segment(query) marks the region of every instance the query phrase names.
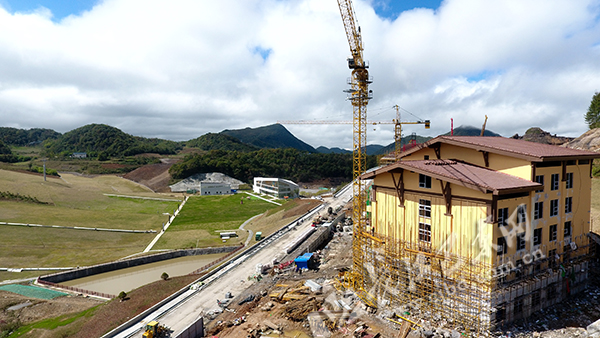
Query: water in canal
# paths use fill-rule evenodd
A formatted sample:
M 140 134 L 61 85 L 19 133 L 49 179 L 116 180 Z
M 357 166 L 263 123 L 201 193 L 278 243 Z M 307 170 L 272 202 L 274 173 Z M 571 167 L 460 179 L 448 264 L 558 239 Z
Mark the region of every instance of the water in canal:
M 63 282 L 61 284 L 98 292 L 116 295 L 123 291 L 127 292 L 143 285 L 159 280 L 163 272 L 173 277 L 188 274 L 227 254 L 227 253 L 212 254 L 181 257 L 112 271 L 81 278 Z

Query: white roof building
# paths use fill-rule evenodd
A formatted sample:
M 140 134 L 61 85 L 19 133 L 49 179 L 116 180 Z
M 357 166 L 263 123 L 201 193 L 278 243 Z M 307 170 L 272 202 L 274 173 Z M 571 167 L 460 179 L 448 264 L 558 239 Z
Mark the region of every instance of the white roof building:
M 200 195 L 217 195 L 230 194 L 232 193 L 230 184 L 223 183 L 209 182 L 200 182 Z
M 261 194 L 265 194 L 279 198 L 285 198 L 286 196 L 289 198 L 294 198 L 298 197 L 300 188 L 297 184 L 289 180 L 278 178 L 274 178 L 254 177 L 253 192 Z

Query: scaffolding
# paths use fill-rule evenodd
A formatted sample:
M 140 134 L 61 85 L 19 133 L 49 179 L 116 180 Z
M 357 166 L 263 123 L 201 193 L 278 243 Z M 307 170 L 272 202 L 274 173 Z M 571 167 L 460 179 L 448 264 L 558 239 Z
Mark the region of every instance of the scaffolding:
M 388 307 L 396 313 L 410 318 L 427 320 L 432 325 L 447 326 L 473 336 L 488 336 L 491 331 L 528 316 L 534 312 L 557 303 L 566 297 L 586 288 L 588 263 L 591 253 L 587 235 L 574 239 L 577 248 L 560 254 L 560 261 L 555 261 L 555 257 L 538 257 L 526 268 L 514 268 L 506 270 L 503 263 L 497 262 L 493 265 L 479 259 L 474 250 L 472 257 L 463 257 L 444 252 L 433 252 L 431 247 L 390 237 L 363 236 L 361 240 L 353 244 L 353 253 L 361 254 L 363 265 L 352 273 L 361 274 L 360 278 L 352 277 L 346 279 L 346 287 L 352 287 L 366 305 L 376 308 Z M 504 261 L 512 261 L 518 257 L 505 257 Z
M 372 272 L 365 279 L 370 286 L 371 294 L 377 294 L 378 305 L 388 305 L 402 313 L 407 313 L 426 320 L 443 321 L 455 327 L 459 327 L 468 332 L 483 333 L 488 327 L 492 312 L 491 301 L 494 284 L 490 265 L 480 261 L 475 257 L 460 257 L 446 253 L 435 253 L 423 245 L 387 237 L 383 240 L 384 245 L 370 251 L 374 253 L 374 259 L 371 267 L 366 268 Z

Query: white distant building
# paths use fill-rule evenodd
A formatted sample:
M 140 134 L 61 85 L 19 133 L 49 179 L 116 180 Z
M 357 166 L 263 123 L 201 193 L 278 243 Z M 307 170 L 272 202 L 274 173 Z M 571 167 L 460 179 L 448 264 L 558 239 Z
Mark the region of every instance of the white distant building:
M 232 193 L 230 184 L 222 183 L 204 182 L 200 182 L 200 189 L 199 191 L 200 195 L 219 195 L 230 194 Z
M 73 158 L 78 158 L 80 159 L 85 158 L 87 157 L 87 153 L 85 152 L 75 152 L 70 156 Z
M 241 184 L 244 184 L 244 182 L 230 177 L 221 173 L 198 173 L 187 178 L 175 184 L 169 186 L 172 192 L 177 192 L 200 191 L 200 182 L 213 183 L 227 184 L 231 187 L 229 188 L 237 190 Z
M 286 196 L 289 198 L 294 198 L 298 197 L 300 188 L 297 184 L 289 180 L 278 178 L 272 178 L 254 177 L 253 192 L 261 194 L 265 194 L 279 198 L 285 198 Z

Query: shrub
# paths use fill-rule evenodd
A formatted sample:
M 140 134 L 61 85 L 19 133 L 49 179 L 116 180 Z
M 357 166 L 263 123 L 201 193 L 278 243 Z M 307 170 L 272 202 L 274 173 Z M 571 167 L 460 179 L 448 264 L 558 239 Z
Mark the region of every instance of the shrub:
M 117 297 L 119 299 L 121 300 L 119 301 L 124 301 L 127 297 L 127 293 L 123 291 L 121 291 Z

